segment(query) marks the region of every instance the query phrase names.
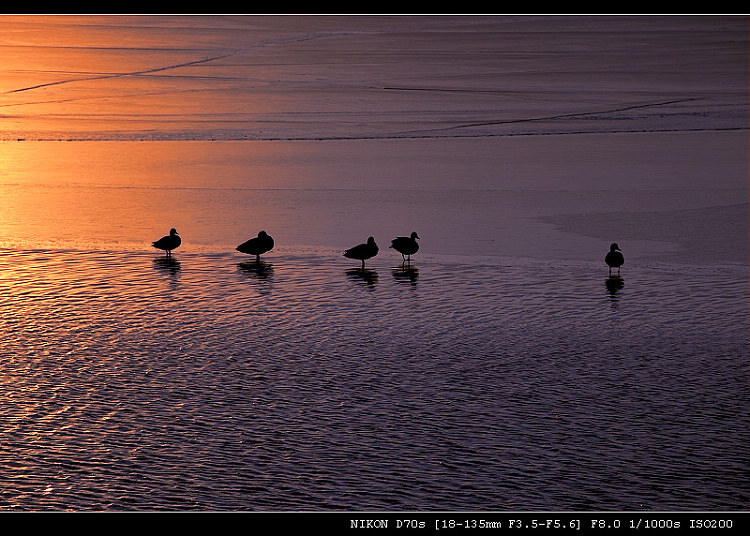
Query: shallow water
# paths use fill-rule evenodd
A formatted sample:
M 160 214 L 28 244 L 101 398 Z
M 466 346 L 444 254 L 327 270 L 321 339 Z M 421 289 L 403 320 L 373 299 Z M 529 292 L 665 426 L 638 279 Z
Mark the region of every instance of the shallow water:
M 605 272 L 586 265 L 548 265 L 431 258 L 412 262 L 413 271 L 404 273 L 397 258 L 385 256 L 362 273 L 351 262 L 329 252 L 272 255 L 265 259 L 265 271 L 239 254 L 175 254 L 172 263 L 145 251 L 3 251 L 1 289 L 3 422 L 0 467 L 4 480 L 0 501 L 4 508 L 41 509 L 536 509 L 738 509 L 747 503 L 748 419 L 747 410 L 747 279 L 737 267 L 688 269 L 666 265 L 630 267 L 613 289 Z
M 0 388 L 0 510 L 740 510 L 748 506 L 748 353 L 747 24 L 743 17 L 0 17 Z M 233 249 L 264 228 L 277 244 L 260 267 Z M 363 272 L 341 252 L 373 235 L 382 249 Z M 416 230 L 422 238 L 410 271 L 388 241 Z M 612 241 L 619 242 L 627 259 L 620 278 L 609 278 L 602 260 Z M 149 245 L 173 227 L 184 237 L 171 262 Z

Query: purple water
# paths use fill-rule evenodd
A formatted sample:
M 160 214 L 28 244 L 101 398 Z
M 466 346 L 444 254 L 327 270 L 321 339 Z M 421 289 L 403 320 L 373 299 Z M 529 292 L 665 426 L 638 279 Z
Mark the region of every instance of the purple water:
M 748 446 L 747 27 L 745 18 L 680 17 L 74 17 L 0 17 L 0 295 L 0 478 L 0 510 L 738 510 L 748 505 Z M 277 242 L 260 267 L 233 248 L 262 229 Z M 363 272 L 341 252 L 373 235 L 381 250 Z M 388 242 L 413 230 L 423 237 L 409 271 Z M 175 226 L 184 242 L 169 262 L 149 244 Z M 620 278 L 609 278 L 603 257 L 614 240 L 626 254 Z

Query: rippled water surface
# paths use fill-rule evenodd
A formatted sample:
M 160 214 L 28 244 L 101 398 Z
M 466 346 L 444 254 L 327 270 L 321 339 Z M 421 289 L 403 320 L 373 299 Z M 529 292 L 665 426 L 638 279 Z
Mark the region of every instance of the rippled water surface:
M 743 510 L 750 504 L 750 383 L 748 373 L 748 29 L 746 17 L 394 17 L 100 16 L 0 16 L 0 510 L 389 510 Z M 234 248 L 263 229 L 277 244 L 258 264 Z M 407 271 L 389 240 L 416 230 L 421 248 Z M 381 252 L 362 270 L 341 251 L 374 236 Z M 149 244 L 175 227 L 184 241 L 170 261 Z M 609 278 L 603 260 L 611 242 L 619 242 L 626 259 L 620 278 Z
M 276 254 L 258 265 L 236 254 L 176 254 L 171 262 L 149 252 L 5 251 L 0 262 L 1 381 L 3 389 L 0 506 L 39 509 L 324 509 L 539 508 L 622 509 L 737 508 L 747 503 L 747 280 L 741 269 L 636 266 L 613 285 L 604 271 L 585 265 L 558 266 L 427 257 L 406 271 L 391 257 L 361 271 L 333 252 Z

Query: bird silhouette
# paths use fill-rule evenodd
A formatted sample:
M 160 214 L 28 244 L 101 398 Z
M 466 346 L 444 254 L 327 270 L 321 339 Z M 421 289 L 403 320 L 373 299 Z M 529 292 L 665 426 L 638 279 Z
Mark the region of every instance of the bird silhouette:
M 360 260 L 362 261 L 362 270 L 365 266 L 365 260 L 369 259 L 377 255 L 379 250 L 372 236 L 367 239 L 366 244 L 360 244 L 344 251 L 343 255 L 348 258 Z
M 610 247 L 610 251 L 606 254 L 605 258 L 605 262 L 609 268 L 609 273 L 611 276 L 612 268 L 617 268 L 619 276 L 620 271 L 620 267 L 624 264 L 624 257 L 617 243 L 612 243 Z
M 260 261 L 260 255 L 270 251 L 274 246 L 274 239 L 263 230 L 258 233 L 257 237 L 250 239 L 236 247 L 236 250 L 243 253 L 256 256 L 256 261 Z
M 398 237 L 392 240 L 390 247 L 401 253 L 403 261 L 407 262 L 407 256 L 410 263 L 410 256 L 418 251 L 419 246 L 416 240 L 420 238 L 416 232 L 412 232 L 409 237 Z
M 156 241 L 152 243 L 153 247 L 164 250 L 167 257 L 170 257 L 172 251 L 181 245 L 181 238 L 177 233 L 176 229 L 172 228 L 169 235 L 163 237 Z

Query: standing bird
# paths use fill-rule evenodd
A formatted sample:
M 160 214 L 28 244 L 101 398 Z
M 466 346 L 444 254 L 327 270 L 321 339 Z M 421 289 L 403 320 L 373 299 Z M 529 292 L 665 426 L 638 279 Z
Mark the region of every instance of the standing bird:
M 240 252 L 256 256 L 256 261 L 260 261 L 260 255 L 270 251 L 274 246 L 274 239 L 263 230 L 258 233 L 257 237 L 250 239 L 236 247 L 236 250 Z
M 377 255 L 379 250 L 372 236 L 367 239 L 367 243 L 358 245 L 346 250 L 343 255 L 348 258 L 360 260 L 362 261 L 362 270 L 365 266 L 365 260 L 373 257 Z
M 606 254 L 605 258 L 605 262 L 609 267 L 609 275 L 611 276 L 612 268 L 618 268 L 618 276 L 620 272 L 620 268 L 624 263 L 624 257 L 617 243 L 612 243 L 610 247 L 610 251 Z
M 171 252 L 175 249 L 181 245 L 181 239 L 176 230 L 177 229 L 172 228 L 169 235 L 163 237 L 156 241 L 152 243 L 153 247 L 164 250 L 167 257 L 171 257 Z
M 412 232 L 409 237 L 398 237 L 392 240 L 390 247 L 402 254 L 403 261 L 406 262 L 407 260 L 405 256 L 408 256 L 408 260 L 410 263 L 410 256 L 418 251 L 419 246 L 416 240 L 420 238 L 416 232 Z

